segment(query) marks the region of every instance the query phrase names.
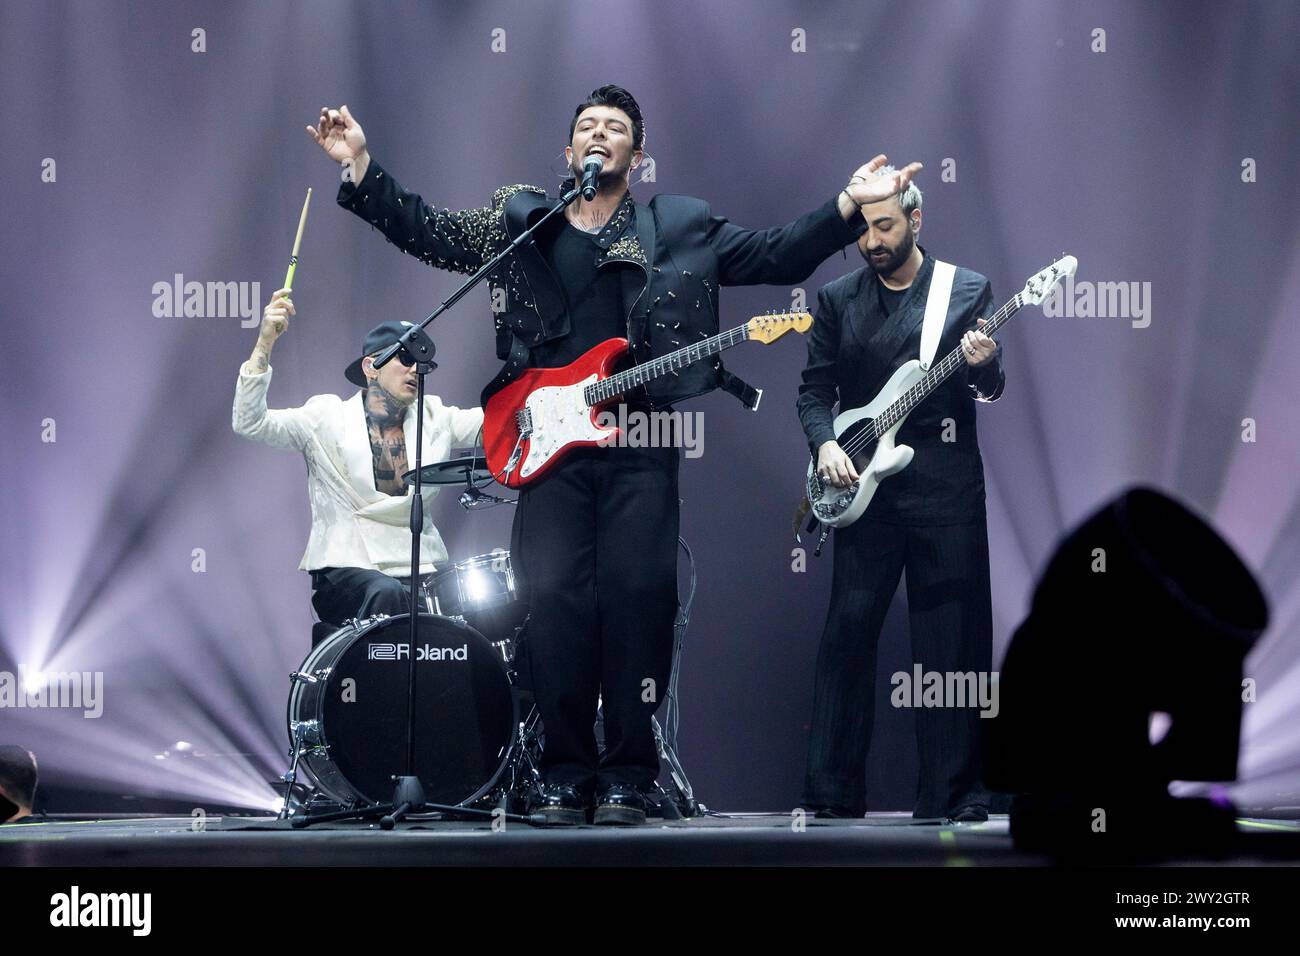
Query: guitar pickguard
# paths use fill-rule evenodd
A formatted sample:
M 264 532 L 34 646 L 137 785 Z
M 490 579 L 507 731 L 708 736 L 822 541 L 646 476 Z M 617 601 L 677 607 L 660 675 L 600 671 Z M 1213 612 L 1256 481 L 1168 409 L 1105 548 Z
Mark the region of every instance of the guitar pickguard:
M 543 467 L 550 459 L 567 446 L 576 442 L 594 442 L 605 438 L 617 429 L 601 428 L 592 420 L 595 413 L 585 402 L 584 389 L 598 380 L 598 376 L 593 374 L 577 383 L 561 386 L 545 386 L 535 389 L 527 398 L 526 407 L 531 419 L 532 431 L 528 438 L 528 448 L 519 470 L 520 479 L 527 479 Z

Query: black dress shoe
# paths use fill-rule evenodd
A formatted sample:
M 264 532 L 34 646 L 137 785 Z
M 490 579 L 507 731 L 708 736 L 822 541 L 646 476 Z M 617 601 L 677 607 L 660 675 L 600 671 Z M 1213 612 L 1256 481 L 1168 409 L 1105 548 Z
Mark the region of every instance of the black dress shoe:
M 949 816 L 949 822 L 955 823 L 972 822 L 983 822 L 988 820 L 989 815 L 987 807 L 979 804 L 969 804 L 954 810 Z
M 817 819 L 848 819 L 861 818 L 863 815 L 854 812 L 846 808 L 833 806 L 820 806 L 815 808 L 814 817 Z
M 580 825 L 586 822 L 586 802 L 575 785 L 564 783 L 546 784 L 542 795 L 534 809 L 535 814 L 540 815 L 546 825 Z
M 646 823 L 646 801 L 639 789 L 630 784 L 616 783 L 602 791 L 597 799 L 593 819 L 594 824 L 611 825 L 640 825 Z

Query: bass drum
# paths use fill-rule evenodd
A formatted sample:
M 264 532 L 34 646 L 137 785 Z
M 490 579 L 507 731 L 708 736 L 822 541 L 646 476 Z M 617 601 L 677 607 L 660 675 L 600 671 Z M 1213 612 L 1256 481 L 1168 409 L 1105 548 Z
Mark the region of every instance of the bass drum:
M 369 618 L 343 627 L 315 647 L 294 676 L 288 708 L 290 747 L 303 753 L 299 761 L 326 795 L 343 805 L 390 802 L 393 792 L 392 775 L 406 774 L 408 673 L 411 655 L 409 614 Z M 506 666 L 499 652 L 481 634 L 464 624 L 436 615 L 420 614 L 415 660 L 414 770 L 430 802 L 451 805 L 470 803 L 490 791 L 502 772 L 517 731 L 517 704 Z

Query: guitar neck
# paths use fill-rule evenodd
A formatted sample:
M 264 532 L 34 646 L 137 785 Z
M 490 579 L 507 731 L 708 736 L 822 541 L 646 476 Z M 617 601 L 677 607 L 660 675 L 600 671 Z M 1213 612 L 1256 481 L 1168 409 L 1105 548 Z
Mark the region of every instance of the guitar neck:
M 587 387 L 583 393 L 588 405 L 593 406 L 621 396 L 636 387 L 682 369 L 743 342 L 749 338 L 748 325 L 742 325 L 610 376 Z
M 932 367 L 923 378 L 889 405 L 874 421 L 876 434 L 880 435 L 904 418 L 932 392 L 959 368 L 967 364 L 959 345 Z M 987 321 L 981 332 L 992 337 L 1023 305 L 1022 294 L 1018 293 L 1002 307 Z

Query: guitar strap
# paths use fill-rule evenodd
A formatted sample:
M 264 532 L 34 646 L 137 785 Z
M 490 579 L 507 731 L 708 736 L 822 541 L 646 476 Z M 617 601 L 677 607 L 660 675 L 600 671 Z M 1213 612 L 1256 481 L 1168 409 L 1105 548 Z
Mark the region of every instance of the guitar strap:
M 934 265 L 928 292 L 923 320 L 920 349 L 920 360 L 922 369 L 928 371 L 934 359 L 946 320 L 955 272 L 955 265 L 937 260 Z
M 511 332 L 511 340 L 510 351 L 505 363 L 493 380 L 481 391 L 480 404 L 486 406 L 489 398 L 519 376 L 528 367 L 530 351 L 526 343 L 517 335 Z
M 750 411 L 756 411 L 764 390 L 754 388 L 738 376 L 722 367 L 719 362 L 720 388 L 735 397 Z

